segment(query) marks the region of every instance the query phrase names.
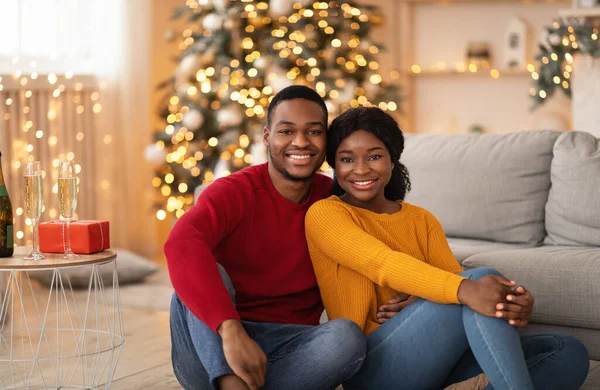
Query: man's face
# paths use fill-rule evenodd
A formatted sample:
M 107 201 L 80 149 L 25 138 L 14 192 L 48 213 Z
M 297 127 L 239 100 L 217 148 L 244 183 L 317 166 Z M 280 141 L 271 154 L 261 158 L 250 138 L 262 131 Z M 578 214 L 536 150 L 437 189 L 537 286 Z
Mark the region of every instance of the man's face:
M 294 99 L 281 102 L 272 114 L 270 128 L 265 128 L 263 142 L 269 149 L 270 162 L 286 179 L 294 181 L 305 181 L 310 180 L 323 163 L 325 156 L 326 134 L 326 126 L 323 109 L 317 103 L 304 99 Z

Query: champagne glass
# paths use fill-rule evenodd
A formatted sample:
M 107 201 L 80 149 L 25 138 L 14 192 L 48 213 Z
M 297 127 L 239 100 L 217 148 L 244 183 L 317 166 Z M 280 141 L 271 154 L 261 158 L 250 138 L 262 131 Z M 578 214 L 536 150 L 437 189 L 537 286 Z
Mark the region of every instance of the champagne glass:
M 23 258 L 27 260 L 41 260 L 46 258 L 39 252 L 38 226 L 43 206 L 42 185 L 42 173 L 39 160 L 32 162 L 25 162 L 24 169 L 24 177 L 25 181 L 23 194 L 24 193 L 25 208 L 26 216 L 31 220 L 33 227 L 33 251 L 28 255 Z
M 65 249 L 64 258 L 69 259 L 77 258 L 78 256 L 72 252 L 71 248 L 70 227 L 71 222 L 74 216 L 77 204 L 77 189 L 75 165 L 73 161 L 69 161 L 67 162 L 60 162 L 59 166 L 58 185 L 58 191 L 60 215 L 64 220 L 66 225 L 65 234 Z

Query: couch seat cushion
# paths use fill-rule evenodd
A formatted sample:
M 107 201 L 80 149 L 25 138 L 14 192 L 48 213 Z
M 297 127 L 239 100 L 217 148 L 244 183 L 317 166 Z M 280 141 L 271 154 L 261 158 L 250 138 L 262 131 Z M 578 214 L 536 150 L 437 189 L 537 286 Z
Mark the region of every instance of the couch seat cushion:
M 453 253 L 457 260 L 462 264 L 463 261 L 469 257 L 480 253 L 505 250 L 520 249 L 531 247 L 531 244 L 515 244 L 494 242 L 482 240 L 467 239 L 461 238 L 448 237 L 448 242 Z
M 600 140 L 589 133 L 583 132 L 570 132 L 560 136 L 554 146 L 554 156 L 551 166 L 551 179 L 552 185 L 546 207 L 546 224 L 547 236 L 545 242 L 552 245 L 567 245 L 600 246 Z
M 550 187 L 550 170 L 553 146 L 560 132 L 529 131 L 509 134 L 459 135 L 422 134 L 407 136 L 406 147 L 401 159 L 409 170 L 413 188 L 406 201 L 430 210 L 440 221 L 448 236 L 512 243 L 542 244 L 545 236 L 544 213 Z
M 510 279 L 532 291 L 535 301 L 532 321 L 538 323 L 600 329 L 600 252 L 600 248 L 586 247 L 544 246 L 536 248 L 482 253 L 470 257 L 463 262 L 463 266 L 468 269 L 476 267 L 493 267 Z

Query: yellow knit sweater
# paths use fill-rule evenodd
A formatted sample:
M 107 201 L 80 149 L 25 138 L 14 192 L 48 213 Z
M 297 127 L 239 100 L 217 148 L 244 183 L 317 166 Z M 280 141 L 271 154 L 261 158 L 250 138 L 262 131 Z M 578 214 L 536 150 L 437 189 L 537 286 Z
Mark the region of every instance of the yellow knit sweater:
M 305 223 L 308 244 L 322 298 L 330 319 L 346 318 L 356 322 L 368 335 L 378 327 L 376 315 L 378 307 L 385 303 L 399 291 L 442 304 L 458 303 L 457 292 L 463 277 L 455 275 L 463 270 L 450 250 L 441 225 L 434 216 L 425 209 L 403 202 L 401 210 L 393 214 L 380 214 L 349 205 L 335 196 L 317 202 L 308 210 Z

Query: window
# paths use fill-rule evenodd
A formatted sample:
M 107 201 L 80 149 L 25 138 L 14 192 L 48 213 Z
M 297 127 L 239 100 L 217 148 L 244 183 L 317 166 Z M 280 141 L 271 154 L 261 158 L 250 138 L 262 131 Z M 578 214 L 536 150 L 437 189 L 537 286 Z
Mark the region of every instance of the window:
M 94 26 L 94 16 L 102 0 L 0 0 L 0 14 L 2 18 L 0 25 L 0 73 L 11 73 L 17 70 L 24 72 L 57 73 L 65 73 L 69 71 L 80 73 L 91 73 Z

